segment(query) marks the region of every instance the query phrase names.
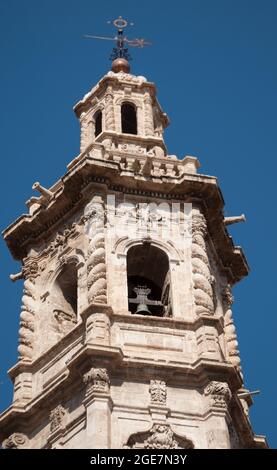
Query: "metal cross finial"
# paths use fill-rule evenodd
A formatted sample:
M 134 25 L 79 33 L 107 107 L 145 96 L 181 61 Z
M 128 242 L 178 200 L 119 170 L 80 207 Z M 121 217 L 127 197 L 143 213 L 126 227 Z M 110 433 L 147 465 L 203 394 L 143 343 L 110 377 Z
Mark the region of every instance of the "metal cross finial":
M 118 18 L 112 21 L 108 21 L 109 24 L 113 24 L 117 29 L 117 35 L 113 37 L 106 37 L 90 35 L 83 36 L 90 39 L 96 39 L 116 41 L 116 47 L 114 47 L 110 57 L 112 61 L 118 58 L 122 58 L 127 60 L 127 61 L 131 60 L 131 57 L 126 46 L 137 47 L 141 48 L 147 45 L 151 45 L 151 43 L 142 38 L 128 39 L 127 36 L 124 36 L 124 29 L 129 25 L 133 27 L 134 23 L 128 21 L 120 16 Z

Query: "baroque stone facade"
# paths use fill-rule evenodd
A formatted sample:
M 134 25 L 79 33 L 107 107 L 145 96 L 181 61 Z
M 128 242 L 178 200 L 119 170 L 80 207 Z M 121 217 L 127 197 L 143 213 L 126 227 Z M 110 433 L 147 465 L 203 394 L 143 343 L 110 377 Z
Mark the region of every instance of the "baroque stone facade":
M 10 276 L 12 280 L 25 279 L 20 318 L 18 360 L 10 372 L 14 387 L 13 404 L 0 416 L 0 435 L 4 448 L 124 448 L 162 449 L 267 447 L 265 437 L 254 435 L 247 411 L 251 401 L 244 386 L 236 334 L 232 313 L 232 286 L 248 273 L 248 266 L 241 248 L 235 245 L 227 231 L 222 197 L 216 178 L 199 173 L 199 163 L 197 157 L 187 156 L 182 160 L 168 153 L 162 134 L 169 122 L 157 99 L 155 85 L 143 77 L 120 71 L 109 71 L 74 108 L 80 123 L 81 142 L 79 155 L 67 165 L 67 173 L 48 190 L 36 182 L 33 187 L 41 194 L 28 200 L 29 216 L 23 216 L 4 231 L 4 237 L 14 258 L 22 262 L 22 272 Z

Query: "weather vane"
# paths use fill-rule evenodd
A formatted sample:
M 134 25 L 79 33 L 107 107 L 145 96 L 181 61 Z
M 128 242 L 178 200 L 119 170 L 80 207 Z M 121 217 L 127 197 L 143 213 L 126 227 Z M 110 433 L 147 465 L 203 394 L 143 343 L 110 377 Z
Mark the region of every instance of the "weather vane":
M 109 60 L 115 61 L 117 59 L 125 59 L 127 62 L 132 59 L 128 51 L 128 46 L 134 47 L 138 47 L 142 48 L 147 45 L 151 45 L 151 42 L 147 41 L 143 38 L 139 39 L 138 38 L 132 39 L 128 39 L 127 36 L 124 36 L 124 29 L 129 25 L 133 27 L 134 23 L 128 21 L 120 16 L 118 18 L 112 21 L 108 21 L 109 24 L 113 24 L 117 29 L 117 35 L 113 37 L 109 37 L 89 35 L 83 35 L 87 38 L 92 39 L 97 39 L 115 41 L 116 43 L 116 47 L 114 47 Z

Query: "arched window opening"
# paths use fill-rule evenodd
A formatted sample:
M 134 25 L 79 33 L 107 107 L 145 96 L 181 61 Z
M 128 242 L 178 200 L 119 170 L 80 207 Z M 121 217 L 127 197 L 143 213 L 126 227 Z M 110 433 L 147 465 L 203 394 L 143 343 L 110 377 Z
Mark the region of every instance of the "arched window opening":
M 160 249 L 150 244 L 144 244 L 137 246 L 131 247 L 128 252 L 127 259 L 128 295 L 129 311 L 133 314 L 138 314 L 162 317 L 163 316 L 171 316 L 171 293 L 170 286 L 169 263 L 167 255 Z
M 121 107 L 121 115 L 122 133 L 133 134 L 137 134 L 137 116 L 136 109 L 134 105 L 129 103 L 123 103 Z
M 102 131 L 102 111 L 98 111 L 95 116 L 95 137 L 97 137 Z
M 55 281 L 52 291 L 52 298 L 54 309 L 53 308 L 54 316 L 58 323 L 72 324 L 77 322 L 77 269 L 75 263 L 67 263 L 64 267 L 59 275 Z

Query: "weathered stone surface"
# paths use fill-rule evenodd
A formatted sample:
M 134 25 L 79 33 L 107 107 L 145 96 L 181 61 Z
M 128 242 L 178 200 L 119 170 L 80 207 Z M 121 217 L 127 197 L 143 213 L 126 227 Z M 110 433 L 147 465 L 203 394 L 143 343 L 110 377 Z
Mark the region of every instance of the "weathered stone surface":
M 243 387 L 238 345 L 231 309 L 232 299 L 231 286 L 249 272 L 242 249 L 234 246 L 225 226 L 222 195 L 215 178 L 198 173 L 199 161 L 190 155 L 181 160 L 168 153 L 162 136 L 169 120 L 157 101 L 155 86 L 144 78 L 121 72 L 109 72 L 74 108 L 81 127 L 81 153 L 69 164 L 67 173 L 49 189 L 36 185 L 42 196 L 28 200 L 29 214 L 18 219 L 4 231 L 4 237 L 14 257 L 22 261 L 22 272 L 12 276 L 13 280 L 25 278 L 19 334 L 19 362 L 9 371 L 14 384 L 14 404 L 0 416 L 0 436 L 4 448 L 130 448 L 161 449 L 266 447 L 266 439 L 253 435 L 248 415 L 249 399 L 240 399 L 238 393 Z M 123 132 L 122 106 L 125 102 L 131 104 L 136 114 L 136 133 Z

